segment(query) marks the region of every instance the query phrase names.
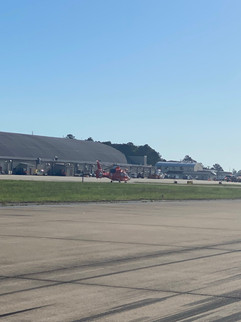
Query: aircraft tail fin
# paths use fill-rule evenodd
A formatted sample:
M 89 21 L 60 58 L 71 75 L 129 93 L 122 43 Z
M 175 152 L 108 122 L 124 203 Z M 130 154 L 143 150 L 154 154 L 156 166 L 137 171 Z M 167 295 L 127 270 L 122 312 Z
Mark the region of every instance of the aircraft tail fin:
M 97 160 L 97 166 L 98 170 L 102 170 L 99 160 Z
M 101 166 L 99 160 L 97 160 L 97 169 L 95 173 L 96 173 L 96 178 L 102 178 L 103 176 L 103 171 Z

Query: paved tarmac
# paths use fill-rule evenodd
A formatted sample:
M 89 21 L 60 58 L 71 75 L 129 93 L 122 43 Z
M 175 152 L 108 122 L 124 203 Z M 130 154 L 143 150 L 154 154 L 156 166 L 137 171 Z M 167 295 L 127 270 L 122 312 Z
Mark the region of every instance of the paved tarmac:
M 5 321 L 176 321 L 241 321 L 241 201 L 220 201 L 106 203 L 44 206 L 0 207 L 0 320 Z
M 81 178 L 83 177 L 61 176 L 48 176 L 26 175 L 0 175 L 0 180 L 11 180 L 34 181 L 45 181 L 50 182 L 48 181 L 61 182 L 100 182 L 98 183 L 105 182 L 110 182 L 110 179 L 104 178 L 98 179 L 94 177 L 87 177 Z M 220 183 L 219 181 L 199 180 L 172 179 L 160 179 L 140 178 L 131 178 L 128 184 L 143 183 L 167 184 L 173 184 L 174 182 L 178 184 L 182 184 L 186 185 L 190 181 L 194 184 L 203 185 L 210 184 L 215 185 L 219 185 Z M 225 184 L 232 185 L 241 185 L 241 182 L 228 182 L 222 181 L 222 184 L 227 185 Z

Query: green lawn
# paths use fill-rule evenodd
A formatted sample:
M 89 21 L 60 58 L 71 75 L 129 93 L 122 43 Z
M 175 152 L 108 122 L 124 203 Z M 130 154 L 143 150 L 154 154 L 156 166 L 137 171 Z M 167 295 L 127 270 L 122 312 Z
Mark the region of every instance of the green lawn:
M 214 199 L 241 199 L 241 186 L 213 185 L 201 185 L 157 184 L 141 184 L 97 183 L 92 183 L 52 182 L 15 181 L 14 181 L 2 180 L 0 183 L 0 204 L 17 203 L 40 203 L 63 202 L 77 202 L 96 201 L 153 200 L 191 200 Z

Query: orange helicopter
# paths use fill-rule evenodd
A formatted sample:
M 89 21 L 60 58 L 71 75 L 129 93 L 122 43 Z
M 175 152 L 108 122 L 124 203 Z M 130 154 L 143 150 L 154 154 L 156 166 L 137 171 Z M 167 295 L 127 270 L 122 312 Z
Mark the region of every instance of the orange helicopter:
M 110 170 L 109 172 L 104 171 L 101 166 L 99 161 L 97 159 L 97 169 L 95 173 L 96 173 L 96 178 L 100 178 L 105 177 L 109 178 L 112 181 L 120 181 L 118 182 L 124 181 L 125 183 L 130 180 L 130 178 L 126 172 L 126 171 L 122 169 L 117 165 L 113 166 Z

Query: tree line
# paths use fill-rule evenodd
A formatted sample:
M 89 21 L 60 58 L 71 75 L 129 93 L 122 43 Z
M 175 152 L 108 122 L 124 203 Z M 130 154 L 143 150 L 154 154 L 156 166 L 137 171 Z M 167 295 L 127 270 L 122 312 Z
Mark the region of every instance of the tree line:
M 99 142 L 101 143 L 112 147 L 118 150 L 124 154 L 128 162 L 130 162 L 130 157 L 147 156 L 147 164 L 152 165 L 154 166 L 157 162 L 161 161 L 165 161 L 167 160 L 163 159 L 160 153 L 156 151 L 147 144 L 138 146 L 134 144 L 131 142 L 119 144 L 115 143 L 113 143 L 110 141 L 107 141 L 103 142 Z M 206 169 L 218 171 L 223 171 L 223 169 L 220 164 L 216 163 L 211 167 L 207 167 Z M 183 162 L 191 162 L 196 163 L 198 162 L 188 155 L 187 155 L 180 161 Z M 66 138 L 71 139 L 75 139 L 75 136 L 72 134 L 67 134 Z M 92 137 L 90 137 L 85 141 L 94 141 Z
M 152 148 L 147 144 L 138 146 L 135 145 L 131 142 L 121 144 L 111 143 L 111 141 L 108 141 L 104 142 L 100 142 L 103 144 L 108 145 L 118 150 L 124 154 L 127 160 L 128 161 L 129 161 L 129 157 L 146 156 L 147 156 L 147 164 L 151 165 L 155 165 L 158 161 L 163 160 L 160 154 Z

